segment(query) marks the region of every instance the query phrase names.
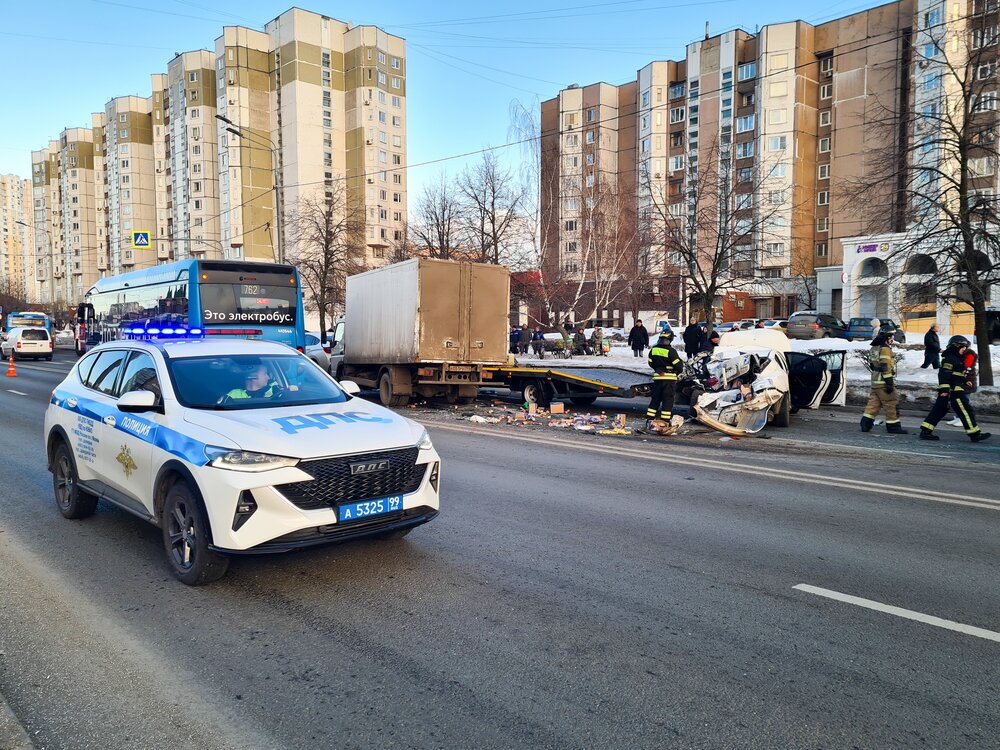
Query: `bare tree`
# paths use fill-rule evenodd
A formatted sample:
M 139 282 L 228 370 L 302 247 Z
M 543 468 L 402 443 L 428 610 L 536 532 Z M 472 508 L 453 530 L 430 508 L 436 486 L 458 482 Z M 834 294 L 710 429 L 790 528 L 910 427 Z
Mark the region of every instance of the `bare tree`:
M 778 162 L 766 164 L 758 161 L 751 165 L 736 160 L 729 144 L 724 144 L 717 138 L 700 151 L 698 167 L 689 165 L 682 178 L 654 183 L 646 171 L 639 174 L 644 204 L 650 215 L 647 235 L 653 264 L 663 261 L 665 268 L 676 268 L 684 277 L 702 318 L 711 326 L 716 298 L 725 292 L 761 286 L 760 270 L 766 266 L 784 267 L 787 263 L 786 231 L 789 216 L 793 215 L 790 191 L 776 176 Z
M 397 263 L 407 260 L 416 256 L 416 250 L 412 243 L 413 238 L 410 232 L 409 223 L 405 221 L 394 236 L 394 238 L 389 248 L 388 263 Z
M 32 309 L 28 302 L 25 288 L 21 283 L 9 277 L 0 278 L 0 310 L 7 312 L 18 310 L 25 310 Z M 54 311 L 59 312 L 61 308 L 55 307 Z
M 873 134 L 864 160 L 874 168 L 852 185 L 851 200 L 875 208 L 875 216 L 898 217 L 894 223 L 874 222 L 865 228 L 873 234 L 889 231 L 902 232 L 887 260 L 907 277 L 920 282 L 904 285 L 904 303 L 918 303 L 932 296 L 948 304 L 965 303 L 973 312 L 981 381 L 990 386 L 994 381 L 989 349 L 990 333 L 987 313 L 992 287 L 1000 281 L 1000 219 L 995 189 L 999 162 L 996 71 L 998 66 L 996 20 L 988 21 L 986 15 L 951 19 L 920 30 L 913 48 L 918 75 L 910 96 L 879 104 L 879 116 L 869 123 Z
M 415 238 L 427 251 L 432 258 L 451 259 L 458 247 L 458 237 L 460 226 L 460 205 L 454 186 L 442 172 L 437 183 L 425 185 L 417 205 L 416 220 L 411 230 Z
M 532 286 L 533 300 L 541 306 L 545 318 L 536 322 L 557 328 L 564 336 L 568 335 L 562 314 L 567 312 L 575 317 L 583 295 L 584 288 L 582 277 L 573 278 L 570 271 L 560 264 L 558 251 L 560 186 L 558 180 L 558 171 L 550 167 L 559 159 L 558 131 L 542 134 L 537 105 L 532 111 L 516 101 L 511 104 L 509 135 L 521 141 L 523 157 L 520 178 L 523 188 L 522 208 L 518 222 L 519 247 L 526 266 L 538 270 L 537 284 Z
M 483 152 L 480 162 L 464 170 L 458 177 L 457 189 L 461 202 L 461 223 L 466 246 L 476 253 L 476 260 L 483 263 L 511 265 L 511 261 L 518 214 L 525 190 L 511 170 L 502 166 L 491 151 Z
M 365 224 L 362 211 L 350 198 L 344 183 L 338 183 L 330 198 L 306 197 L 293 212 L 288 227 L 288 239 L 293 252 L 291 262 L 297 266 L 304 285 L 308 291 L 304 304 L 318 312 L 321 338 L 325 343 L 328 317 L 332 319 L 343 309 L 345 300 L 346 278 L 365 269 L 366 249 L 364 239 Z

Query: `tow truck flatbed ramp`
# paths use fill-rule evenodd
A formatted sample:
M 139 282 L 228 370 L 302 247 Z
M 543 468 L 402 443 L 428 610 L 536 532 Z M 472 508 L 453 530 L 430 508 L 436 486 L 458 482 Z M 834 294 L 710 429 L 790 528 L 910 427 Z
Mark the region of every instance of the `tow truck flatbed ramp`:
M 488 367 L 484 368 L 484 379 L 524 392 L 526 401 L 542 404 L 565 398 L 579 404 L 592 403 L 598 396 L 629 398 L 648 394 L 652 384 L 651 374 L 637 372 L 624 368 L 563 367 L 553 368 L 515 365 Z

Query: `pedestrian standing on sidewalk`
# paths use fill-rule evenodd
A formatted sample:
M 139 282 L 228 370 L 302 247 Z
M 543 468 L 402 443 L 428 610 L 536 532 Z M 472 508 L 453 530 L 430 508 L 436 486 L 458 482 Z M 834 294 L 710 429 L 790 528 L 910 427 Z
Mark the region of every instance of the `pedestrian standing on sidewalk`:
M 929 366 L 936 370 L 940 368 L 940 351 L 939 326 L 935 323 L 924 336 L 924 347 L 925 345 L 924 361 L 920 369 L 925 369 Z
M 700 325 L 693 319 L 691 319 L 688 326 L 684 330 L 682 336 L 685 346 L 686 355 L 689 360 L 698 354 L 701 349 L 704 333 Z
M 628 343 L 633 352 L 634 357 L 641 357 L 645 348 L 649 347 L 649 334 L 641 320 L 637 320 L 629 333 Z
M 544 334 L 539 326 L 536 326 L 532 336 L 531 343 L 534 355 L 540 359 L 544 359 L 544 345 L 545 339 Z
M 937 440 L 941 439 L 933 431 L 941 419 L 948 412 L 949 404 L 961 421 L 966 433 L 973 442 L 980 442 L 989 439 L 992 434 L 981 432 L 967 394 L 976 388 L 971 368 L 967 368 L 965 356 L 970 346 L 969 340 L 963 336 L 958 335 L 950 337 L 938 374 L 938 395 L 930 412 L 921 426 L 920 438 L 926 440 Z
M 648 428 L 654 419 L 661 419 L 669 422 L 672 416 L 675 388 L 678 376 L 683 371 L 683 364 L 676 350 L 672 347 L 673 333 L 668 329 L 660 334 L 656 344 L 649 350 L 648 363 L 653 370 L 653 381 L 651 401 L 646 414 Z
M 518 350 L 520 355 L 527 355 L 530 348 L 530 344 L 532 336 L 532 333 L 527 324 L 522 324 L 519 334 L 518 341 Z
M 893 337 L 894 331 L 887 329 L 880 332 L 872 341 L 869 356 L 869 363 L 871 371 L 871 382 L 870 397 L 861 420 L 861 431 L 869 433 L 874 425 L 875 419 L 880 411 L 884 411 L 886 420 L 886 431 L 891 434 L 909 434 L 902 428 L 898 413 L 898 395 L 895 389 L 895 359 L 891 348 L 894 341 Z

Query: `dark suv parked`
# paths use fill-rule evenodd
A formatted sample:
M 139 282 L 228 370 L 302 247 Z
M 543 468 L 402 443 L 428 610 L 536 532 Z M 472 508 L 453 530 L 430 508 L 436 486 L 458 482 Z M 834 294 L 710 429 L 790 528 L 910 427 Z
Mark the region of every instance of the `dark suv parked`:
M 786 332 L 789 338 L 802 339 L 841 338 L 845 337 L 847 327 L 845 323 L 832 315 L 813 311 L 796 312 L 789 318 Z

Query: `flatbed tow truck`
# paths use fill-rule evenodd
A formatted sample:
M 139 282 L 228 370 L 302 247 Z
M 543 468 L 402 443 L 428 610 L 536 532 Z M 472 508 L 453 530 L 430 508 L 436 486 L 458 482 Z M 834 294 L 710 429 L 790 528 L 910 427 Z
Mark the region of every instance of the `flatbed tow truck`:
M 633 371 L 625 368 L 609 367 L 592 368 L 584 367 L 554 367 L 514 365 L 484 367 L 483 376 L 484 386 L 506 387 L 513 391 L 521 391 L 526 402 L 546 407 L 554 400 L 568 400 L 573 404 L 582 406 L 592 404 L 600 397 L 613 397 L 628 398 L 649 396 L 652 386 L 651 374 Z

